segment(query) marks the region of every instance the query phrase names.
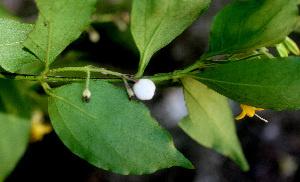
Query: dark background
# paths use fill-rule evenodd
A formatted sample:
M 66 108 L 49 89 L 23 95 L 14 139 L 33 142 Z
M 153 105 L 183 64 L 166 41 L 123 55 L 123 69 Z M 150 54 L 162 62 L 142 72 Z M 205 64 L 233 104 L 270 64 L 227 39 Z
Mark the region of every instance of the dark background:
M 158 121 L 173 137 L 175 145 L 195 166 L 195 170 L 190 170 L 178 167 L 160 170 L 151 175 L 131 176 L 119 175 L 96 168 L 70 152 L 62 143 L 54 132 L 45 136 L 43 141 L 30 144 L 25 154 L 12 174 L 6 181 L 10 182 L 21 181 L 77 181 L 81 182 L 118 181 L 138 182 L 163 181 L 171 182 L 176 181 L 215 182 L 231 182 L 238 181 L 249 182 L 253 181 L 262 182 L 270 181 L 275 182 L 293 182 L 300 181 L 300 134 L 299 111 L 286 111 L 278 112 L 267 110 L 257 113 L 270 122 L 266 123 L 256 118 L 246 118 L 242 120 L 236 121 L 238 135 L 246 157 L 251 167 L 250 172 L 242 172 L 234 162 L 214 151 L 203 147 L 192 140 L 178 127 L 177 123 L 187 112 L 184 106 L 182 87 L 173 88 L 159 88 L 154 99 L 145 103 L 150 109 L 152 114 Z M 99 42 L 94 43 L 89 40 L 88 33 L 83 33 L 81 37 L 69 46 L 57 60 L 65 60 L 54 62 L 53 67 L 58 67 L 72 65 L 84 66 L 89 64 L 98 65 L 125 73 L 134 74 L 137 70 L 139 55 L 132 39 L 128 28 L 123 32 L 119 30 L 115 23 L 102 23 L 96 22 L 92 25 L 100 34 L 101 38 Z M 208 39 L 211 21 L 219 10 L 233 0 L 213 0 L 208 10 L 181 35 L 155 55 L 146 70 L 145 75 L 151 75 L 162 72 L 167 72 L 183 68 L 189 65 L 203 54 L 208 49 Z M 25 22 L 34 22 L 37 16 L 37 10 L 32 0 L 0 0 L 6 8 L 17 15 Z M 130 12 L 130 0 L 100 0 L 99 13 Z M 238 103 L 231 102 L 235 117 L 241 112 Z M 293 33 L 290 37 L 297 41 L 300 46 L 299 34 Z M 46 115 L 45 119 L 49 121 Z

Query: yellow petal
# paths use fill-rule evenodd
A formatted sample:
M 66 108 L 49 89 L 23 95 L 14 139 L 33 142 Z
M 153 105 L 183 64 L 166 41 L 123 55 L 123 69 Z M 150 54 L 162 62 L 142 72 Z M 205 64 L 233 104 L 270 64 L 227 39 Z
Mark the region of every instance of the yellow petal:
M 52 131 L 52 127 L 51 126 L 46 124 L 42 124 L 38 123 L 39 124 L 33 124 L 31 128 L 31 134 L 30 141 L 33 142 L 39 141 L 43 139 L 44 135 L 45 135 L 51 132 Z
M 234 119 L 239 120 L 245 117 L 246 116 L 246 112 L 243 110 L 241 114 Z
M 240 106 L 245 113 L 250 117 L 253 117 L 255 113 L 255 108 L 254 107 L 241 104 Z
M 255 108 L 255 110 L 260 111 L 265 110 L 262 108 Z
M 251 106 L 243 105 L 245 104 L 240 104 L 241 110 L 242 108 L 242 113 L 237 117 L 234 119 L 239 120 L 243 118 L 247 115 L 250 117 L 253 117 L 255 115 L 262 120 L 266 122 L 268 121 L 262 118 L 256 114 L 255 113 L 256 110 L 261 111 L 265 109 L 260 108 L 256 108 Z

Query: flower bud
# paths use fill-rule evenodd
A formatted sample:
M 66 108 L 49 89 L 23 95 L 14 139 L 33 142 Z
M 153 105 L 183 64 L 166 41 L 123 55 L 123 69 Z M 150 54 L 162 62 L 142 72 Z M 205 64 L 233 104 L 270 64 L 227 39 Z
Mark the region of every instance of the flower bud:
M 134 99 L 135 95 L 133 91 L 131 90 L 133 89 L 127 88 L 127 92 L 130 99 L 130 100 Z
M 154 83 L 151 80 L 147 79 L 140 79 L 135 84 L 134 83 L 133 90 L 137 98 L 141 100 L 151 100 L 153 98 L 155 91 L 156 88 Z
M 284 45 L 284 44 L 281 43 L 276 45 L 276 49 L 278 53 L 280 56 L 281 57 L 288 57 L 289 51 Z
M 126 79 L 124 77 L 123 79 L 124 83 L 129 97 L 131 101 L 135 96 L 134 93 L 130 87 Z
M 83 93 L 83 102 L 87 102 L 88 103 L 90 101 L 91 93 L 88 88 L 86 88 Z
M 299 49 L 297 45 L 293 40 L 288 37 L 286 37 L 286 38 L 283 43 L 284 43 L 285 47 L 287 47 L 288 50 L 292 52 L 292 53 L 296 55 L 300 55 L 300 53 Z

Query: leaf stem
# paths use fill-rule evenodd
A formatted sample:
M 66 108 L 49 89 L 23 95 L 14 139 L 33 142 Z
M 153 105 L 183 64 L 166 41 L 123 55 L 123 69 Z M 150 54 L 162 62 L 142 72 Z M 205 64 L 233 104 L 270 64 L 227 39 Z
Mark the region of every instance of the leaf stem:
M 86 78 L 86 89 L 90 88 L 89 87 L 89 83 L 91 75 L 91 73 L 90 69 L 94 68 L 93 67 L 92 65 L 88 65 L 84 67 L 87 68 L 86 73 L 87 77 Z
M 90 76 L 90 72 L 91 71 L 87 70 L 87 74 L 86 83 L 86 89 L 90 88 L 89 87 Z
M 143 56 L 142 59 L 141 61 L 140 59 L 138 71 L 134 77 L 137 78 L 143 77 L 142 76 L 146 67 L 145 65 L 146 57 L 147 56 Z
M 46 94 L 50 96 L 54 96 L 54 94 L 52 94 L 49 90 L 51 89 L 49 85 L 45 82 L 42 82 L 41 85 L 43 88 Z

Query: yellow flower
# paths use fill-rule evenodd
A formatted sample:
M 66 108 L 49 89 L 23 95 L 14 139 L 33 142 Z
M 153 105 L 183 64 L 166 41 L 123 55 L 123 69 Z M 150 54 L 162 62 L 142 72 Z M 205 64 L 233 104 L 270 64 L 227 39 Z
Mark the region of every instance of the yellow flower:
M 243 118 L 247 115 L 247 116 L 252 117 L 255 115 L 256 116 L 260 119 L 266 122 L 269 122 L 263 118 L 262 118 L 256 114 L 255 113 L 256 110 L 259 111 L 265 110 L 261 108 L 256 108 L 254 107 L 241 104 L 240 103 L 241 110 L 242 108 L 242 113 L 234 119 L 239 120 Z
M 52 128 L 50 124 L 45 124 L 43 120 L 43 113 L 40 111 L 35 111 L 33 114 L 32 121 L 30 137 L 30 142 L 36 142 L 42 140 L 44 136 L 52 131 Z

